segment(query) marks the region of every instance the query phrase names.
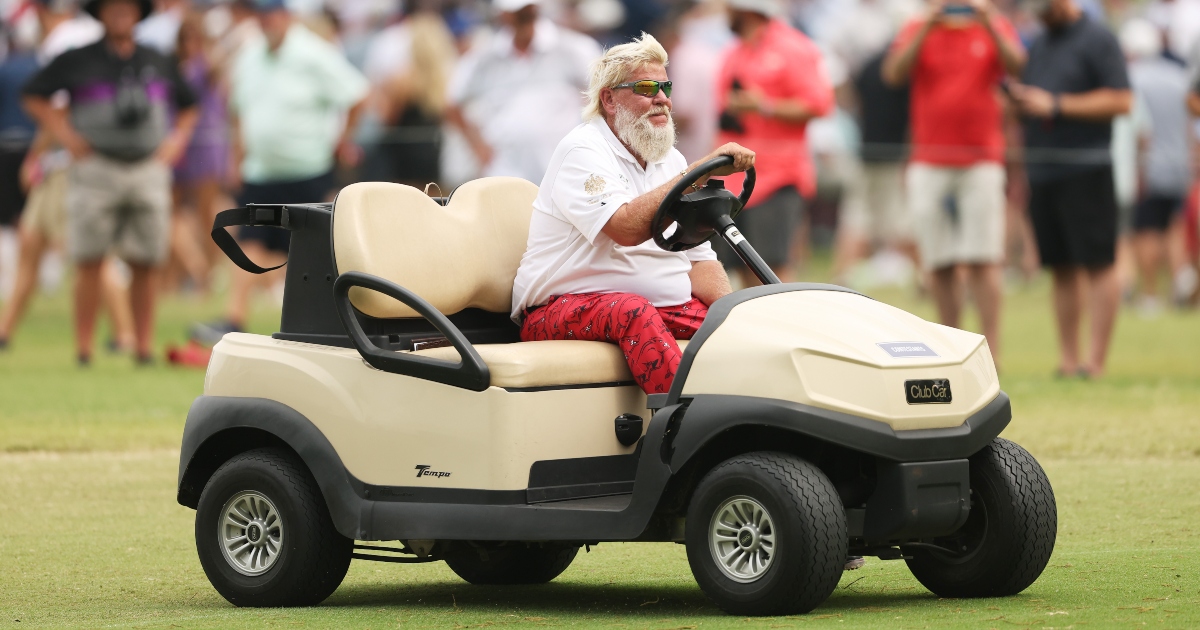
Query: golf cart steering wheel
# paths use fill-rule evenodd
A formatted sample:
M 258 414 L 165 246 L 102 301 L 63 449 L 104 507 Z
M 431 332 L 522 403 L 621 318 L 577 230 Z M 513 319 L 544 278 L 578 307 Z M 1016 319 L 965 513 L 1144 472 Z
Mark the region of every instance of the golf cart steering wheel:
M 666 195 L 657 210 L 651 224 L 651 232 L 655 243 L 664 250 L 675 252 L 684 251 L 698 246 L 707 240 L 724 223 L 716 219 L 724 215 L 731 219 L 737 215 L 749 200 L 755 185 L 756 173 L 753 167 L 747 170 L 741 196 L 735 197 L 725 189 L 723 181 L 711 178 L 706 186 L 688 195 L 681 194 L 702 177 L 721 167 L 734 164 L 733 156 L 723 155 L 705 162 L 683 176 Z M 664 234 L 671 222 L 677 223 L 677 228 L 669 237 Z

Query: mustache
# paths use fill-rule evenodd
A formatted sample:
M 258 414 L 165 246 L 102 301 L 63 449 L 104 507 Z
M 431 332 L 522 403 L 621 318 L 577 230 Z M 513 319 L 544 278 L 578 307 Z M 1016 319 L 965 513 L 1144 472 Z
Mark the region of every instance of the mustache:
M 663 106 L 660 106 L 652 108 L 640 117 L 642 119 L 647 119 L 652 116 L 661 114 L 671 116 L 671 111 L 669 107 Z

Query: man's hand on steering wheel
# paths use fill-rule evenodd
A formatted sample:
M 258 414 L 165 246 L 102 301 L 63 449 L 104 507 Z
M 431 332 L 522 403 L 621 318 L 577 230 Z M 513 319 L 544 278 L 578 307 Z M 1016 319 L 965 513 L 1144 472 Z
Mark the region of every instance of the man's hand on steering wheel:
M 688 172 L 711 159 L 726 155 L 734 158 L 733 165 L 718 168 L 696 182 L 697 187 L 704 185 L 709 177 L 719 177 L 745 171 L 752 167 L 755 162 L 755 153 L 737 143 L 729 142 L 718 148 L 703 158 L 689 165 Z

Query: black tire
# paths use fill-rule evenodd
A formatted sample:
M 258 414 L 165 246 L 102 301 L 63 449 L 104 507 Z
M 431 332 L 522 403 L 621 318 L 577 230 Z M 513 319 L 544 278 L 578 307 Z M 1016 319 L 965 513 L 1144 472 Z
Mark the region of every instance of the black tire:
M 291 452 L 276 447 L 245 452 L 230 459 L 215 472 L 202 491 L 197 511 L 195 530 L 198 554 L 205 573 L 216 590 L 231 603 L 240 607 L 280 607 L 317 605 L 332 594 L 344 578 L 351 560 L 353 541 L 341 535 L 335 528 L 317 484 L 301 461 Z M 261 574 L 248 575 L 238 570 L 222 550 L 227 530 L 221 528 L 227 506 L 248 494 L 266 498 L 278 514 L 282 537 L 275 560 Z M 246 526 L 246 536 L 250 538 L 252 526 Z
M 694 576 L 701 588 L 722 610 L 735 615 L 783 615 L 809 612 L 825 601 L 837 586 L 847 558 L 848 532 L 843 505 L 833 484 L 816 466 L 794 455 L 775 452 L 757 452 L 734 457 L 718 465 L 701 480 L 692 496 L 687 514 L 685 536 L 688 559 Z M 760 575 L 733 579 L 719 565 L 710 532 L 719 513 L 725 513 L 726 505 L 746 498 L 758 504 L 768 513 L 774 533 L 773 543 Z M 735 537 L 728 545 L 745 545 L 740 532 Z M 754 532 L 764 533 L 766 528 L 754 527 Z
M 577 554 L 579 545 L 547 543 L 479 543 L 455 542 L 444 556 L 447 565 L 462 579 L 474 585 L 500 585 L 539 584 L 551 581 L 566 570 Z
M 1003 597 L 1017 594 L 1032 584 L 1046 567 L 1053 551 L 1057 533 L 1057 513 L 1053 490 L 1043 470 L 1033 457 L 1019 445 L 997 437 L 993 442 L 970 458 L 970 480 L 972 491 L 972 506 L 968 522 L 955 534 L 930 541 L 933 545 L 955 551 L 957 555 L 928 548 L 902 547 L 911 557 L 906 563 L 919 582 L 938 596 L 952 598 Z

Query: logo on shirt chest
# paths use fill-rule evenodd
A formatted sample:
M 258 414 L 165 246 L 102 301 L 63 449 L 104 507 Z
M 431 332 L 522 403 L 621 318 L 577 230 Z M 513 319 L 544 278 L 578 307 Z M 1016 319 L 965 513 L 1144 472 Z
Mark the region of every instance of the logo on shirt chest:
M 598 194 L 605 189 L 606 183 L 603 178 L 595 174 L 591 174 L 584 183 L 584 190 L 587 194 L 592 195 Z

